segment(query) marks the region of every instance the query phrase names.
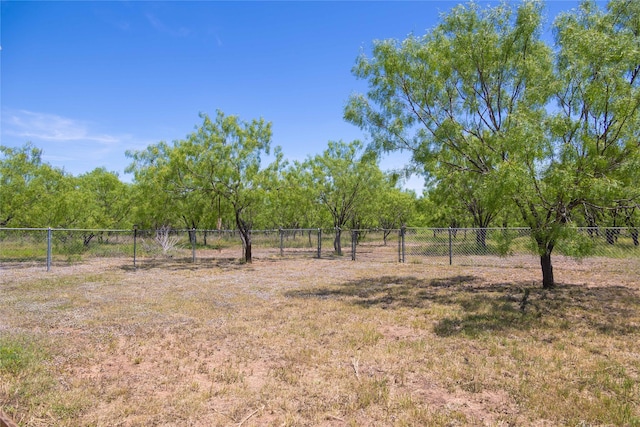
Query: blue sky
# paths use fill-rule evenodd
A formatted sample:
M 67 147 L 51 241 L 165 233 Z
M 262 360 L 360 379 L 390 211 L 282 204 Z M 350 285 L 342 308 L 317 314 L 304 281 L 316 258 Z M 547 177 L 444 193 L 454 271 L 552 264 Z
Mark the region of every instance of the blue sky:
M 439 15 L 459 3 L 446 1 L 380 2 L 148 2 L 42 2 L 2 1 L 0 20 L 1 145 L 21 146 L 29 140 L 44 151 L 43 160 L 76 175 L 101 166 L 118 173 L 125 182 L 132 178 L 122 172 L 129 163 L 124 151 L 144 149 L 149 144 L 183 138 L 201 123 L 200 111 L 213 116 L 218 109 L 246 120 L 262 117 L 273 124 L 273 145 L 281 146 L 286 158 L 297 161 L 324 151 L 329 140 L 368 140 L 363 132 L 342 120 L 344 106 L 350 94 L 367 90 L 365 84 L 350 73 L 358 54 L 369 51 L 375 39 L 404 38 L 411 33 L 421 35 L 437 23 Z M 576 7 L 576 1 L 547 1 L 549 20 L 559 11 Z M 382 169 L 399 168 L 408 161 L 406 153 L 383 158 Z M 414 177 L 406 186 L 420 191 L 422 180 Z

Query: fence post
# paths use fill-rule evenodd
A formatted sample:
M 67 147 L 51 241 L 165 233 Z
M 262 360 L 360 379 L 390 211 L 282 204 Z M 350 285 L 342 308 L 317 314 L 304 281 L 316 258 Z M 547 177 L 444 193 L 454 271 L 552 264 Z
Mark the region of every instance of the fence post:
M 52 231 L 51 227 L 48 227 L 47 232 L 47 256 L 46 258 L 47 272 L 49 272 L 51 268 L 52 258 Z
M 280 256 L 283 257 L 284 255 L 284 247 L 283 249 L 284 241 L 284 232 L 282 228 L 280 226 L 279 230 L 280 244 Z
M 351 235 L 351 243 L 352 257 L 352 261 L 354 261 L 356 260 L 356 256 L 357 236 L 357 230 L 352 230 Z
M 320 228 L 318 228 L 318 237 L 317 252 L 317 256 L 319 260 L 321 257 L 321 252 L 322 242 L 321 244 L 322 238 L 322 229 Z
M 196 261 L 196 231 L 195 227 L 193 227 L 190 233 L 190 238 L 192 245 L 192 262 L 195 263 Z
M 449 261 L 449 265 L 452 265 L 452 229 L 450 226 L 448 229 L 448 243 Z
M 400 232 L 400 238 L 399 253 L 400 257 L 399 259 L 401 263 L 405 263 L 406 259 L 406 251 L 405 242 L 406 226 L 402 225 Z
M 136 260 L 137 240 L 137 230 L 138 226 L 139 225 L 135 224 L 133 226 L 134 237 L 133 244 L 133 260 L 134 270 L 136 267 Z

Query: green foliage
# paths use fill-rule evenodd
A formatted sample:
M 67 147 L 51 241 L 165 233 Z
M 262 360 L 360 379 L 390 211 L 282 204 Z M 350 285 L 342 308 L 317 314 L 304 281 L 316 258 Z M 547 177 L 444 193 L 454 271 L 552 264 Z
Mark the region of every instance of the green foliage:
M 277 147 L 274 153 L 275 160 L 265 168 L 261 168 L 261 155 L 270 155 L 271 125 L 262 119 L 245 122 L 234 116 L 226 116 L 219 110 L 214 120 L 205 114 L 200 114 L 203 124 L 183 140 L 174 141 L 171 146 L 163 142 L 148 147 L 145 151 L 127 153 L 134 161 L 128 170 L 135 173 L 136 182 L 141 184 L 139 197 L 148 201 L 141 212 L 153 218 L 154 227 L 177 224 L 181 219 L 188 228 L 197 228 L 201 221 L 206 220 L 210 225 L 215 215 L 210 213 L 218 206 L 218 214 L 222 213 L 221 202 L 225 201 L 225 211 L 232 214 L 232 222 L 240 232 L 246 261 L 251 262 L 251 240 L 250 231 L 268 191 L 275 188 L 283 156 Z M 223 223 L 220 216 L 218 224 Z
M 504 257 L 508 256 L 513 254 L 513 248 L 512 248 L 514 240 L 518 237 L 518 232 L 513 230 L 504 229 L 494 233 L 495 239 L 495 246 L 497 254 Z
M 121 182 L 117 175 L 100 168 L 78 177 L 70 175 L 41 161 L 42 151 L 28 143 L 20 148 L 0 147 L 0 182 L 0 226 L 22 227 L 89 228 L 117 228 L 125 225 L 130 206 L 129 194 L 129 186 Z
M 198 194 L 180 187 L 178 171 L 171 160 L 175 153 L 175 141 L 173 147 L 162 141 L 141 151 L 127 151 L 126 155 L 134 161 L 126 170 L 134 175 L 135 184 L 133 198 L 133 221 L 142 229 L 160 228 L 164 226 L 183 227 L 191 228 L 199 225 L 203 213 L 209 204 Z
M 394 229 L 398 229 L 405 225 L 412 223 L 416 214 L 416 197 L 414 193 L 405 191 L 395 187 L 393 176 L 389 176 L 386 180 L 377 195 L 377 203 L 374 210 L 375 220 L 370 226 L 372 228 L 377 227 L 388 230 Z
M 600 210 L 615 209 L 631 219 L 640 199 L 640 158 L 637 130 L 640 124 L 640 8 L 633 2 L 613 0 L 603 12 L 590 2 L 584 2 L 579 10 L 561 15 L 554 25 L 556 44 L 554 50 L 541 40 L 542 4 L 534 1 L 483 8 L 474 3 L 456 7 L 423 37 L 411 36 L 402 41 L 390 40 L 375 42 L 371 59 L 360 55 L 352 72 L 369 83 L 368 94 L 352 96 L 345 110 L 345 118 L 371 134 L 374 147 L 382 151 L 406 149 L 413 153 L 413 165 L 429 178 L 429 199 L 450 211 L 441 218 L 430 216 L 444 225 L 459 221 L 461 209 L 467 212 L 474 226 L 487 227 L 506 210 L 519 212 L 523 224 L 531 228 L 536 250 L 541 256 L 544 286 L 554 286 L 550 255 L 561 240 L 569 240 L 564 250 L 579 255 L 588 252 L 587 242 L 564 232 L 578 206 Z M 509 251 L 506 239 L 498 250 Z
M 12 148 L 0 146 L 0 184 L 0 226 L 25 227 L 70 227 L 78 224 L 82 205 L 77 197 L 77 193 L 73 178 L 62 170 L 52 167 L 41 160 L 42 150 L 38 149 L 28 142 L 22 148 Z
M 363 144 L 359 141 L 354 141 L 350 143 L 330 141 L 326 150 L 320 155 L 308 158 L 302 166 L 303 170 L 303 181 L 309 194 L 313 197 L 314 205 L 327 213 L 330 220 L 329 225 L 336 230 L 334 242 L 335 253 L 341 254 L 341 230 L 347 227 L 354 229 L 369 227 L 379 222 L 379 213 L 381 194 L 393 188 L 387 178 L 378 166 L 378 158 L 375 152 L 365 150 Z
M 37 198 L 37 191 L 34 184 L 39 169 L 42 164 L 41 159 L 42 151 L 31 144 L 25 144 L 21 149 L 14 149 L 0 145 L 0 152 L 3 156 L 0 160 L 0 226 L 9 226 L 14 224 L 20 226 L 28 222 L 22 210 L 27 209 L 33 205 Z
M 577 230 L 573 227 L 565 227 L 558 246 L 558 252 L 564 255 L 570 256 L 578 259 L 593 255 L 595 246 L 594 244 L 594 240 L 584 233 Z
M 349 143 L 329 141 L 327 149 L 321 154 L 308 159 L 304 165 L 306 172 L 306 181 L 309 189 L 320 205 L 326 209 L 330 215 L 332 221 L 331 226 L 343 228 L 349 224 L 353 226 L 365 220 L 365 215 L 371 211 L 374 201 L 382 188 L 385 178 L 378 166 L 376 153 L 364 150 L 363 144 L 359 141 Z
M 118 175 L 103 168 L 97 168 L 92 171 L 78 176 L 76 180 L 79 195 L 78 196 L 83 206 L 81 210 L 83 217 L 80 222 L 82 228 L 109 229 L 131 228 L 132 225 L 129 220 L 129 215 L 131 208 L 131 186 L 120 181 Z
M 307 228 L 315 228 L 329 225 L 326 213 L 318 206 L 316 196 L 311 187 L 311 180 L 306 167 L 306 163 L 296 162 L 284 165 L 277 178 L 275 187 L 266 193 L 266 200 L 262 212 L 263 221 L 261 223 L 265 229 L 273 229 L 282 228 L 286 229 Z

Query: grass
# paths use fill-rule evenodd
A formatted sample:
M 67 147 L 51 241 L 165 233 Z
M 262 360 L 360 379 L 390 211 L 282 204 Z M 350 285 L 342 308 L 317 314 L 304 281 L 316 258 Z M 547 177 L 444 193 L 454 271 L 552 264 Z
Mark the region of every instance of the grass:
M 550 292 L 540 289 L 537 269 L 448 266 L 320 260 L 258 260 L 250 265 L 228 260 L 199 264 L 175 262 L 133 270 L 126 260 L 94 260 L 80 265 L 60 267 L 49 273 L 31 269 L 4 270 L 0 282 L 0 407 L 23 426 L 134 425 L 364 425 L 603 425 L 640 426 L 640 286 L 637 266 L 626 263 L 554 265 L 562 284 Z

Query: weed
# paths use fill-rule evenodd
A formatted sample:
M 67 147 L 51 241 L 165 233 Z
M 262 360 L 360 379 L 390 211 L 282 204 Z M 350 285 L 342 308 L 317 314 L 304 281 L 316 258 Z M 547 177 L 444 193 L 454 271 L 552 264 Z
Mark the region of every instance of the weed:
M 43 352 L 37 348 L 33 341 L 29 337 L 21 336 L 0 336 L 0 373 L 4 373 L 17 376 L 30 368 L 35 364 L 40 362 L 44 357 Z
M 356 398 L 354 402 L 356 409 L 364 409 L 372 405 L 379 405 L 386 406 L 389 399 L 389 388 L 386 379 L 370 378 L 359 382 L 355 387 Z
M 240 369 L 232 364 L 228 363 L 218 368 L 214 368 L 212 373 L 212 377 L 214 381 L 221 383 L 227 384 L 242 383 L 244 380 L 244 375 Z

